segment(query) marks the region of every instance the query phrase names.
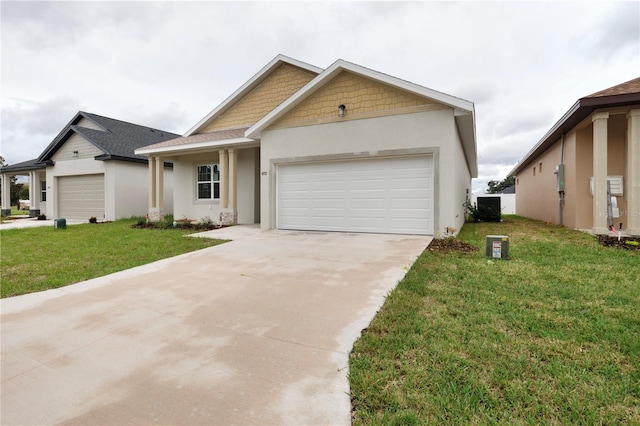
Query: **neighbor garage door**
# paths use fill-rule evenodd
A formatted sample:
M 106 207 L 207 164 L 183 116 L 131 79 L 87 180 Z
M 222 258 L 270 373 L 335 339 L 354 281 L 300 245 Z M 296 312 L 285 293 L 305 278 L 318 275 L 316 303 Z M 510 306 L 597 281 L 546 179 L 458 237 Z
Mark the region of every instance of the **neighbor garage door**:
M 100 219 L 104 218 L 105 207 L 104 184 L 104 174 L 93 174 L 91 175 L 85 175 L 58 177 L 58 210 L 60 218 L 88 220 L 91 216 Z
M 433 235 L 433 179 L 434 169 L 432 156 L 410 156 L 390 158 L 292 164 L 278 166 L 277 203 L 277 227 L 281 229 L 386 233 Z

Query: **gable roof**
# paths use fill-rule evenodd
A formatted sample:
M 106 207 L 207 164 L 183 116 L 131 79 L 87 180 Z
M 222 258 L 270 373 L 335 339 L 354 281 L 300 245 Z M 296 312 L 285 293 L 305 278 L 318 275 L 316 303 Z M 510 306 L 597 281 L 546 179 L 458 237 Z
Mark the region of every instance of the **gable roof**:
M 554 144 L 564 135 L 589 116 L 597 109 L 632 105 L 636 104 L 640 104 L 640 77 L 628 81 L 605 89 L 579 99 L 542 138 L 520 161 L 507 176 L 512 176 L 517 174 L 536 159 L 541 154 Z
M 453 96 L 449 95 L 352 63 L 339 59 L 289 98 L 248 129 L 245 134 L 246 138 L 259 139 L 261 132 L 318 90 L 336 76 L 343 71 L 348 71 L 379 82 L 396 87 L 410 93 L 429 98 L 454 109 L 454 115 L 463 146 L 466 158 L 472 177 L 477 177 L 477 151 L 475 133 L 475 112 L 473 103 Z
M 316 74 L 320 73 L 323 69 L 288 57 L 284 55 L 278 55 L 266 65 L 248 81 L 232 94 L 183 135 L 186 137 L 190 136 L 206 127 L 216 118 L 225 112 L 267 78 L 276 68 L 285 63 L 298 67 Z
M 38 163 L 50 163 L 52 157 L 74 132 L 80 135 L 105 153 L 95 158 L 98 160 L 119 160 L 139 162 L 148 162 L 147 157 L 136 155 L 134 152 L 136 148 L 153 144 L 178 137 L 179 135 L 169 132 L 126 122 L 86 112 L 80 111 L 72 119 L 62 130 L 37 159 Z M 90 121 L 103 130 L 97 130 L 77 125 L 83 118 Z
M 167 141 L 144 147 L 135 151 L 138 154 L 150 155 L 156 153 L 170 153 L 174 154 L 186 148 L 191 154 L 198 150 L 205 150 L 217 147 L 226 146 L 236 146 L 241 145 L 245 147 L 254 146 L 258 146 L 258 142 L 244 137 L 245 132 L 248 128 L 240 128 L 238 129 L 223 130 L 199 134 L 167 140 Z

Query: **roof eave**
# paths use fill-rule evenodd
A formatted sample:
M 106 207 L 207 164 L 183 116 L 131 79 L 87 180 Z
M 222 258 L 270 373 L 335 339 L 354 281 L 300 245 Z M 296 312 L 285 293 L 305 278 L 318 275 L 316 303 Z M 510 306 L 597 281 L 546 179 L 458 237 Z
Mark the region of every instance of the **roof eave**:
M 530 164 L 543 152 L 560 139 L 562 135 L 567 133 L 573 128 L 597 109 L 612 107 L 631 105 L 640 103 L 640 93 L 629 94 L 595 97 L 588 97 L 579 99 L 560 119 L 520 161 L 509 173 L 507 176 L 514 176 Z
M 239 147 L 248 148 L 254 146 L 259 146 L 259 142 L 253 139 L 247 138 L 235 138 L 231 139 L 211 141 L 170 146 L 168 147 L 148 148 L 143 148 L 137 149 L 133 152 L 137 155 L 151 156 L 152 155 L 175 155 L 201 151 L 213 148 L 234 147 Z

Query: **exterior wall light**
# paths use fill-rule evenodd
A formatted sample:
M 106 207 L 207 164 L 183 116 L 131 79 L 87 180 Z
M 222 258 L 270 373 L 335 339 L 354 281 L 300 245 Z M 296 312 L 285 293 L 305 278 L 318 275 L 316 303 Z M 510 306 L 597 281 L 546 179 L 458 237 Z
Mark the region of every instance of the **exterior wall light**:
M 338 115 L 339 117 L 343 117 L 345 116 L 346 106 L 344 104 L 340 104 L 338 108 Z
M 76 151 L 73 151 L 73 156 L 76 157 L 77 157 L 79 153 L 76 149 Z

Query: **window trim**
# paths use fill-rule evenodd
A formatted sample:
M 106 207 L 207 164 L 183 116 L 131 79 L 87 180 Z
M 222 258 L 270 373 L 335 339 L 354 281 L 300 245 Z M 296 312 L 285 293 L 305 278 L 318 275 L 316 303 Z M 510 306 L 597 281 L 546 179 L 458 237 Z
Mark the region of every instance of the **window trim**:
M 40 202 L 46 202 L 46 180 L 41 180 L 40 183 Z
M 220 174 L 220 169 L 219 164 L 215 163 L 207 163 L 203 164 L 197 164 L 195 167 L 195 201 L 210 201 L 219 200 Z M 200 176 L 199 171 L 200 167 L 207 167 L 207 166 L 211 167 L 211 175 L 209 180 L 199 180 Z M 211 184 L 210 191 L 211 189 L 211 197 L 200 197 L 200 193 L 199 188 L 201 184 L 207 184 Z M 218 187 L 218 195 L 216 198 L 216 183 Z M 217 179 L 215 179 L 217 174 Z

